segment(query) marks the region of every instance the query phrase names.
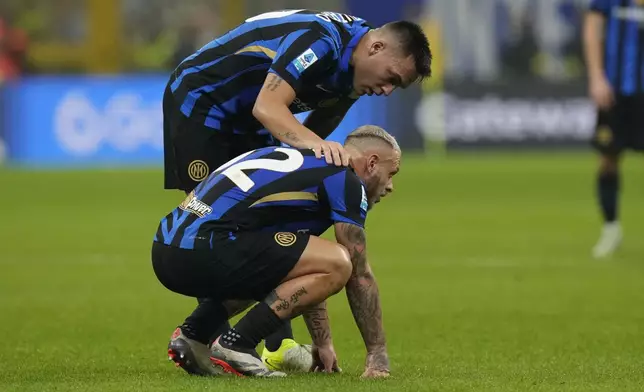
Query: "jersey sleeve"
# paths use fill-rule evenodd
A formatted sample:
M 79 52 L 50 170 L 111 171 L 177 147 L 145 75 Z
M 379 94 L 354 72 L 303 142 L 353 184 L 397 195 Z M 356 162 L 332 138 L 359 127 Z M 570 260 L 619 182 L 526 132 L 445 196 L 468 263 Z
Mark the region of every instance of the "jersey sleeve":
M 589 6 L 589 10 L 592 11 L 598 12 L 605 15 L 608 15 L 610 11 L 611 5 L 611 0 L 591 0 Z
M 302 87 L 302 77 L 308 77 L 323 76 L 329 72 L 333 72 L 338 60 L 340 51 L 339 46 L 329 35 L 325 34 L 324 29 L 313 24 L 311 28 L 296 31 L 286 36 L 278 48 L 269 72 L 275 73 L 283 79 L 297 92 Z
M 366 189 L 358 177 L 354 173 L 347 169 L 325 178 L 322 185 L 330 211 L 330 218 L 334 223 L 341 222 L 349 223 L 364 228 L 368 206 L 368 202 L 366 194 Z

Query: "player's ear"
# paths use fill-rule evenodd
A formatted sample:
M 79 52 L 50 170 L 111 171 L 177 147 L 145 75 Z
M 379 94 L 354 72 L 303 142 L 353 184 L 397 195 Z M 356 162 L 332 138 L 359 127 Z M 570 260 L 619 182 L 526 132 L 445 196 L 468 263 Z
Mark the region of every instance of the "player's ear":
M 367 162 L 367 169 L 369 173 L 373 173 L 377 168 L 377 166 L 379 161 L 379 157 L 377 154 L 373 154 L 368 157 Z
M 382 51 L 386 46 L 385 42 L 381 40 L 375 40 L 371 45 L 369 51 L 369 55 L 374 55 Z

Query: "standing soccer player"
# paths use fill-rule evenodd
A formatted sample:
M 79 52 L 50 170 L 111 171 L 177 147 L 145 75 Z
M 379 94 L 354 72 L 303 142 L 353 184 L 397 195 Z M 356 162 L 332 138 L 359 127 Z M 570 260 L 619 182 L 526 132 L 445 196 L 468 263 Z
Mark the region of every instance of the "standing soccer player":
M 601 155 L 597 184 L 598 196 L 605 223 L 599 240 L 593 250 L 593 255 L 598 258 L 609 256 L 616 250 L 622 239 L 622 232 L 618 217 L 618 205 L 620 184 L 619 165 L 622 152 L 626 149 L 644 151 L 644 0 L 592 0 L 589 11 L 586 16 L 583 35 L 588 73 L 590 95 L 598 110 L 596 131 L 591 142 Z
M 431 55 L 428 40 L 418 25 L 405 21 L 392 22 L 374 30 L 360 18 L 344 14 L 306 10 L 291 10 L 265 13 L 248 19 L 236 28 L 217 38 L 183 61 L 172 74 L 164 95 L 163 107 L 164 117 L 165 188 L 190 192 L 213 171 L 234 157 L 258 148 L 285 143 L 293 147 L 314 150 L 317 157 L 324 156 L 327 162 L 347 166 L 350 158 L 341 144 L 323 140 L 335 129 L 354 102 L 362 95 L 389 95 L 398 87 L 405 88 L 417 80 L 430 75 Z M 199 352 L 206 353 L 200 345 L 219 333 L 214 328 L 229 312 L 219 303 L 204 298 L 197 309 L 181 326 L 179 340 L 194 342 Z M 265 357 L 284 349 L 283 341 L 295 345 L 289 323 L 285 323 L 282 329 L 266 339 Z M 183 367 L 188 372 L 200 373 L 209 372 L 208 360 L 202 356 L 204 367 Z M 311 111 L 302 125 L 292 114 Z M 279 365 L 279 357 L 270 360 Z

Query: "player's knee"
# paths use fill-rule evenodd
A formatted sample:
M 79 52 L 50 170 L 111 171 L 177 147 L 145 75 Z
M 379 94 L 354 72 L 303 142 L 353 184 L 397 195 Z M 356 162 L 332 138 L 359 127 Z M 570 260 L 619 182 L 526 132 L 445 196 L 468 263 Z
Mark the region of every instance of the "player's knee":
M 336 258 L 335 256 L 332 268 L 332 274 L 334 277 L 333 282 L 334 294 L 340 291 L 345 286 L 349 279 L 351 275 L 353 268 L 350 255 L 347 249 L 343 246 L 338 244 L 337 253 Z
M 345 284 L 351 276 L 353 270 L 353 266 L 350 253 L 343 245 L 339 245 L 341 255 L 340 260 L 342 276 L 346 279 Z

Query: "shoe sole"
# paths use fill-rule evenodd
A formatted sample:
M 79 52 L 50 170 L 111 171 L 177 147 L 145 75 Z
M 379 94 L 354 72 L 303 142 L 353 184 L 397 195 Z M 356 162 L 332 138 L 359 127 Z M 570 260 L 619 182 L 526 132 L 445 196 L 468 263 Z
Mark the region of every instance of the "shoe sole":
M 233 375 L 244 378 L 246 376 L 234 369 L 231 365 L 224 361 L 217 358 L 211 356 L 210 359 L 213 363 L 214 364 L 220 367 L 225 373 Z
M 216 376 L 220 374 L 210 373 L 200 368 L 188 344 L 180 340 L 178 340 L 171 343 L 168 349 L 168 359 L 174 362 L 176 367 L 179 367 L 191 375 L 204 376 Z
M 247 374 L 245 374 L 236 369 L 229 363 L 225 360 L 219 357 L 211 356 L 210 359 L 212 363 L 222 369 L 226 374 L 236 376 L 242 378 L 248 377 L 257 378 L 271 378 L 275 377 L 278 378 L 284 376 L 270 376 L 265 374 L 261 375 L 257 375 L 250 372 Z M 275 372 L 270 372 L 276 374 L 281 374 L 281 372 L 273 371 Z M 286 374 L 283 375 L 286 376 Z

